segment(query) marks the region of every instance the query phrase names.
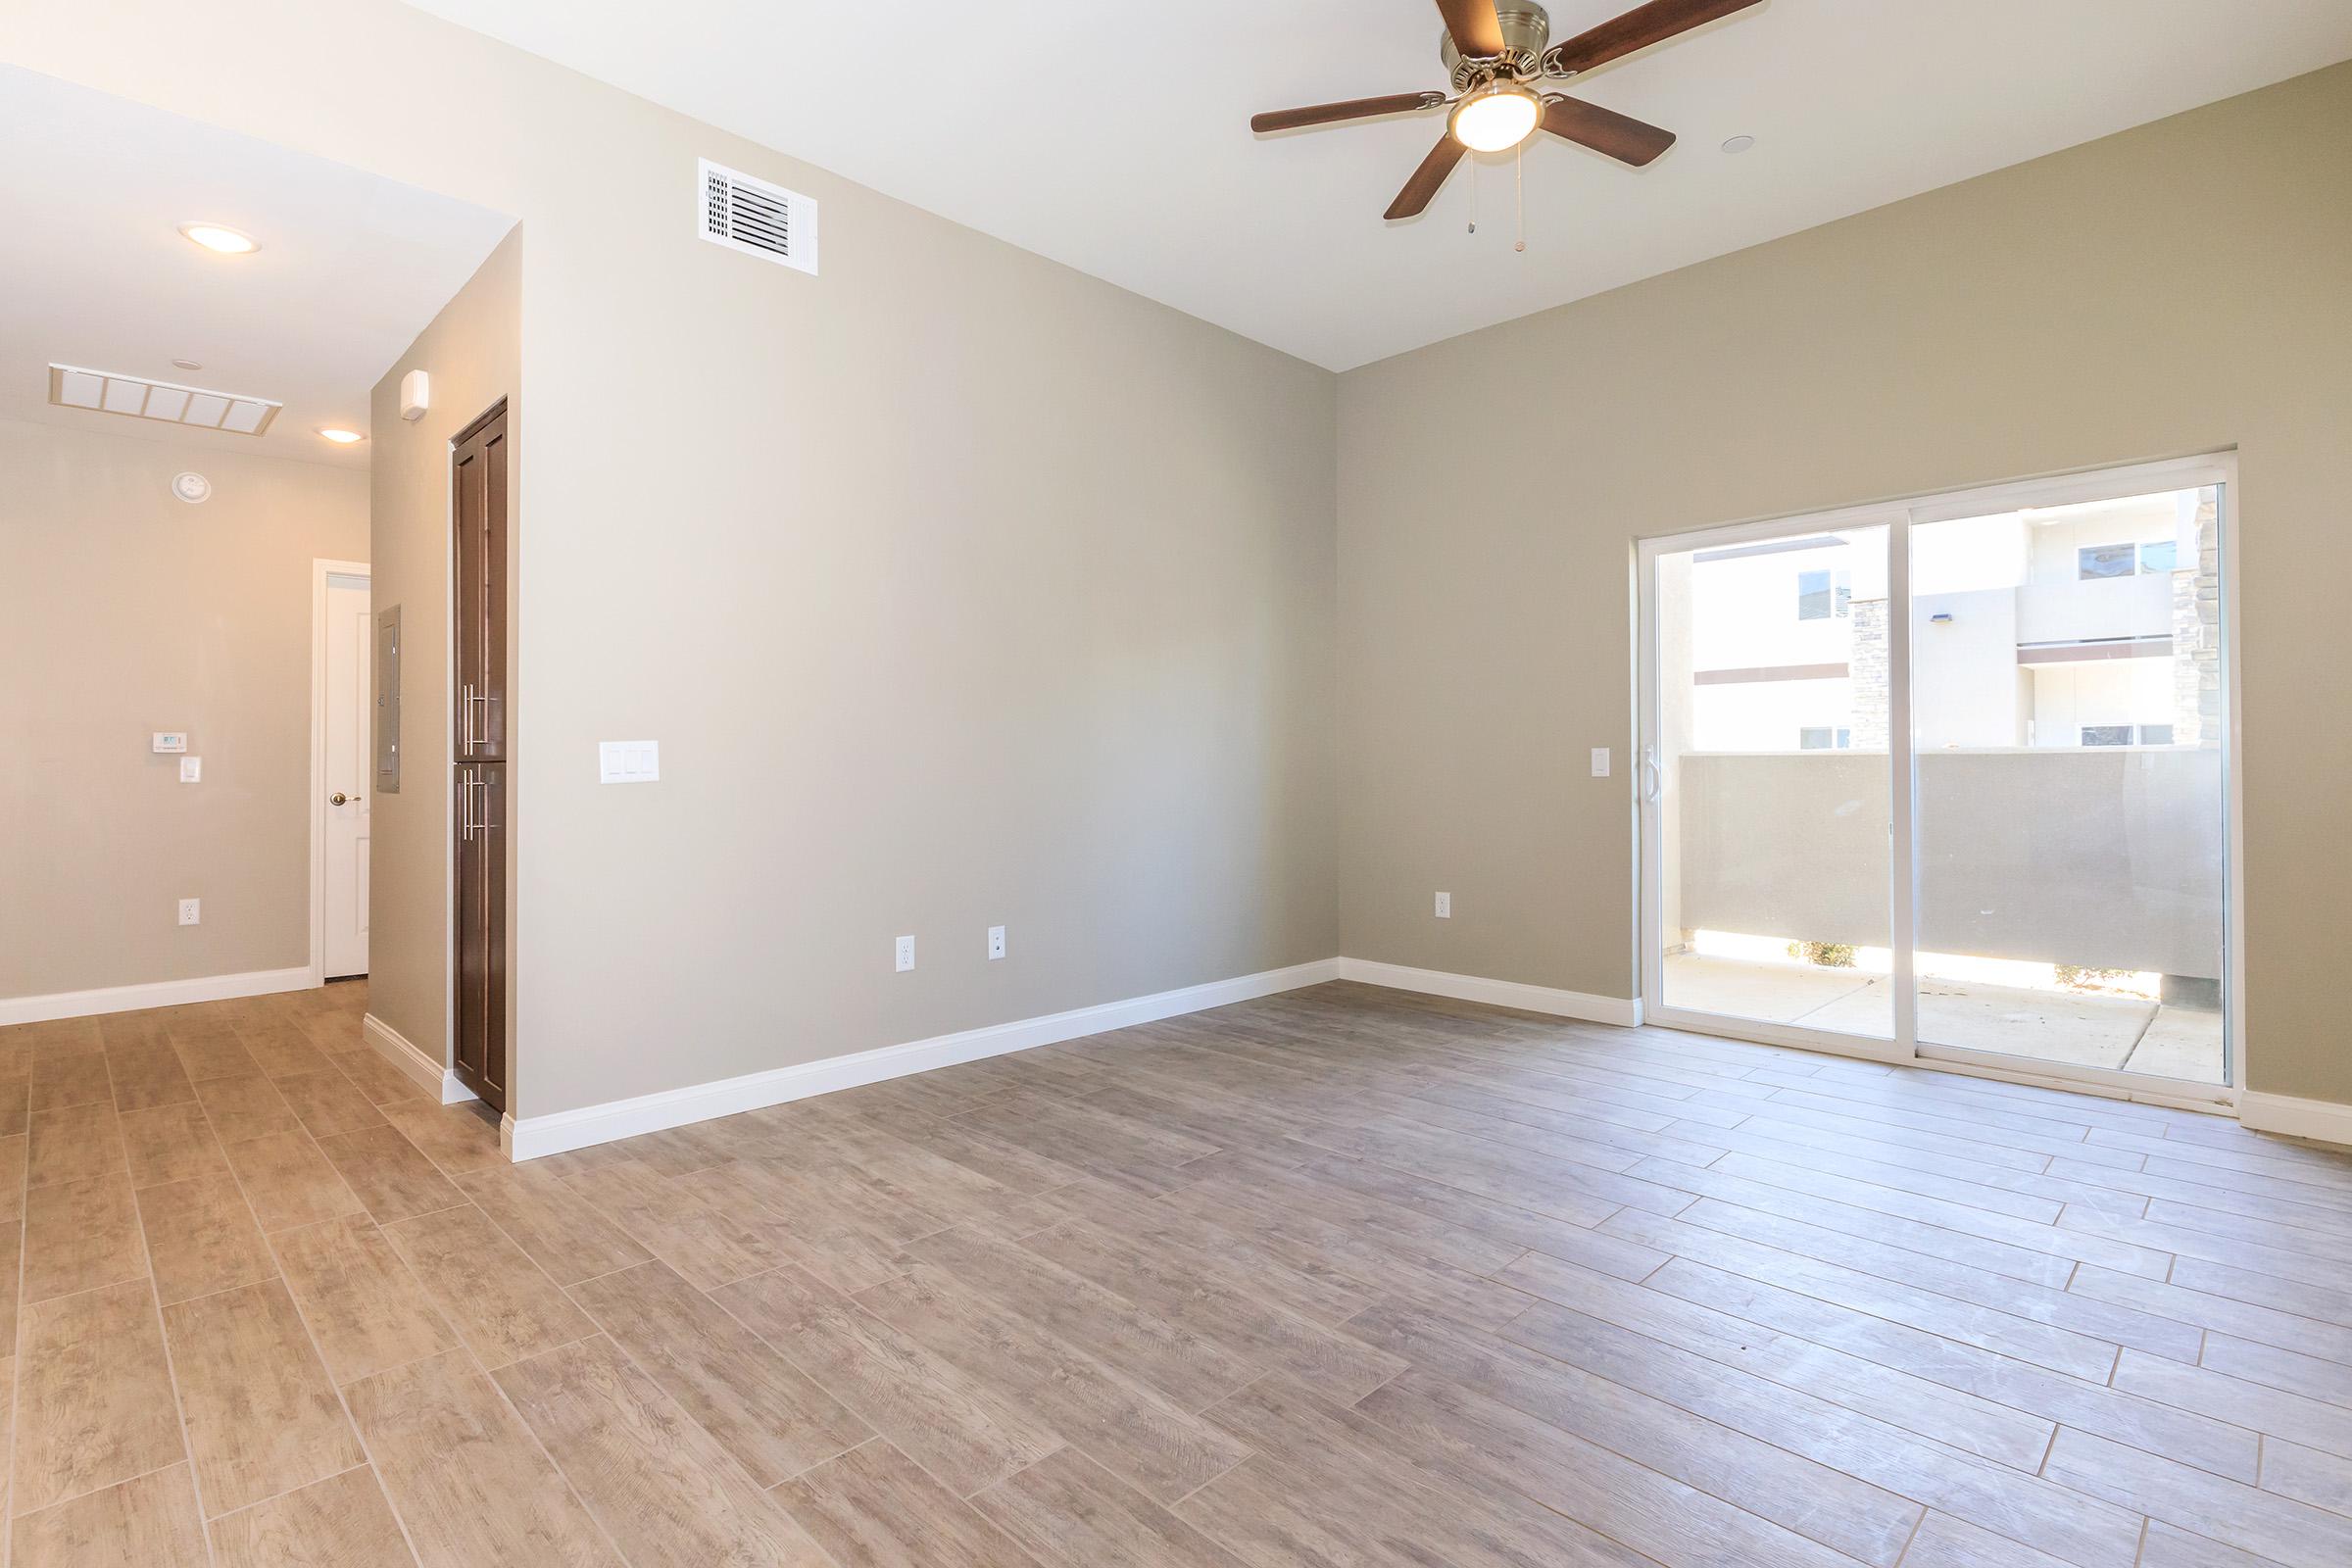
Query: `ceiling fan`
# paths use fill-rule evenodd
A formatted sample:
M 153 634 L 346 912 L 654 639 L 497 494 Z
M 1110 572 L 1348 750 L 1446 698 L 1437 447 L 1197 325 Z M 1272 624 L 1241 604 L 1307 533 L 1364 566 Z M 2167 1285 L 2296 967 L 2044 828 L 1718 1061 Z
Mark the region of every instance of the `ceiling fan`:
M 1259 133 L 1449 107 L 1448 127 L 1383 216 L 1392 220 L 1423 213 L 1466 151 L 1502 152 L 1521 145 L 1540 128 L 1636 167 L 1646 166 L 1674 143 L 1673 133 L 1590 103 L 1536 88 L 1537 81 L 1573 76 L 1756 4 L 1761 0 L 1652 0 L 1558 44 L 1549 43 L 1549 19 L 1543 7 L 1521 0 L 1498 8 L 1494 0 L 1436 0 L 1446 29 L 1439 51 L 1456 95 L 1431 90 L 1303 107 L 1253 116 L 1250 128 Z

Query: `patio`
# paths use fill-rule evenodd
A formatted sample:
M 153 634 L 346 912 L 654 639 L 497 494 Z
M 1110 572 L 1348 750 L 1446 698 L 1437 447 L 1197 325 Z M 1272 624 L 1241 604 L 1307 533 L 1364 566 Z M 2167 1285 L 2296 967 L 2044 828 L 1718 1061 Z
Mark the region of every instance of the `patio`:
M 2225 1082 L 2222 1015 L 2218 1012 L 2120 997 L 1929 978 L 1921 982 L 1918 1030 L 1923 1043 L 1992 1052 L 2024 1059 L 2115 1069 L 2210 1084 Z M 1889 1036 L 1893 1030 L 1890 977 L 1858 970 L 1684 953 L 1667 956 L 1664 1003 L 1678 1008 L 1864 1035 Z

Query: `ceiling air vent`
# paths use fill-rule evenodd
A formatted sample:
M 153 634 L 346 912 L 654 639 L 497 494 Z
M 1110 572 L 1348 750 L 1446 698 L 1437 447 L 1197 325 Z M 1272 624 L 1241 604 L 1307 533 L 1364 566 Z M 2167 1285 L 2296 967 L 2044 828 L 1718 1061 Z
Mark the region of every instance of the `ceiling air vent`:
M 276 402 L 52 363 L 50 367 L 50 402 L 58 406 L 123 415 L 163 422 L 258 436 L 265 431 L 283 406 Z
M 705 160 L 699 160 L 698 230 L 708 241 L 815 274 L 817 270 L 817 203 L 813 199 Z

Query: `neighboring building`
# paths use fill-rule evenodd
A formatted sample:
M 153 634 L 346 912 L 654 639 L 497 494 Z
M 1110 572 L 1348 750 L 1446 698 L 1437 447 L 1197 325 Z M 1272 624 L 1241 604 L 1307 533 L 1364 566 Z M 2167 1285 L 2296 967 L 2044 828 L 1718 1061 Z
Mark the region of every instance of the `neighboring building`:
M 2152 496 L 1924 524 L 1912 534 L 1914 729 L 1921 750 L 2218 745 L 2218 582 L 2212 491 Z M 1883 750 L 1886 743 L 1886 572 L 1882 529 L 1697 553 L 1690 571 L 1692 688 L 1690 749 L 1707 752 Z

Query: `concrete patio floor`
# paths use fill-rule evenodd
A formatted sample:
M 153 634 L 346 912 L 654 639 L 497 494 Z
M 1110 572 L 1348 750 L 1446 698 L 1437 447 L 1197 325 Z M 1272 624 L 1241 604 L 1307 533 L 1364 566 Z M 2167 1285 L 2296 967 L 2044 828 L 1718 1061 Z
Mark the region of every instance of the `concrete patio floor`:
M 1922 1042 L 1984 1051 L 2034 1060 L 2117 1069 L 2211 1084 L 2224 1082 L 2222 1019 L 2220 1013 L 2132 999 L 1928 978 L 1921 981 L 1919 1030 Z M 1892 1034 L 1891 979 L 1855 970 L 1678 953 L 1666 957 L 1665 1004 L 1679 1008 L 1880 1037 Z

